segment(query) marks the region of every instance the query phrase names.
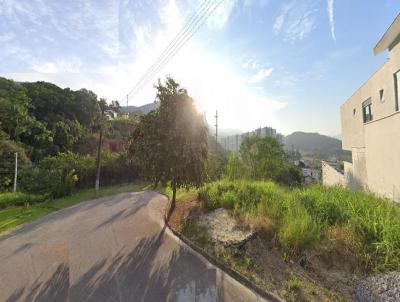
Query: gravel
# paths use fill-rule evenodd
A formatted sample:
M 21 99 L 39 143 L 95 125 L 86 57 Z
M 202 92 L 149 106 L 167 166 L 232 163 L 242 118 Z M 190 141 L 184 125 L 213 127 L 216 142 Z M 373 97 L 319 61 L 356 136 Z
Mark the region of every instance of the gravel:
M 235 218 L 231 216 L 229 212 L 225 209 L 219 208 L 208 214 L 204 216 L 200 219 L 200 224 L 206 227 L 209 234 L 215 242 L 224 246 L 239 247 L 243 246 L 245 243 L 254 237 L 255 233 L 253 230 L 245 229 L 237 224 Z
M 400 272 L 392 272 L 387 274 L 381 274 L 366 278 L 357 282 L 356 287 L 356 294 L 360 301 L 371 302 L 400 302 Z

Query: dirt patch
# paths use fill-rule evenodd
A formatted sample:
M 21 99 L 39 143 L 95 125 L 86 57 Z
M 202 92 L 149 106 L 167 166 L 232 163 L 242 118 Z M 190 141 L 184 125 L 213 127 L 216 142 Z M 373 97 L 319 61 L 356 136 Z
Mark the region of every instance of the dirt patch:
M 322 247 L 317 247 L 298 256 L 288 256 L 278 247 L 272 231 L 268 232 L 258 231 L 256 235 L 239 248 L 227 247 L 220 245 L 210 245 L 207 237 L 200 240 L 196 236 L 208 231 L 199 222 L 204 219 L 206 212 L 199 201 L 193 200 L 192 201 L 178 202 L 175 210 L 171 217 L 170 223 L 173 228 L 179 232 L 185 231 L 190 225 L 190 232 L 184 234 L 198 244 L 204 242 L 202 247 L 234 269 L 238 271 L 260 287 L 276 294 L 288 301 L 357 301 L 354 286 L 354 280 L 358 278 L 361 273 L 356 271 L 358 265 L 354 260 L 353 254 L 347 249 L 334 249 L 328 242 Z M 245 220 L 239 217 L 236 222 L 241 225 L 245 224 Z
M 176 231 L 181 232 L 185 222 L 189 219 L 196 219 L 203 215 L 204 211 L 202 207 L 200 202 L 196 200 L 190 200 L 186 201 L 176 201 L 176 207 L 171 216 L 169 222 L 171 227 Z

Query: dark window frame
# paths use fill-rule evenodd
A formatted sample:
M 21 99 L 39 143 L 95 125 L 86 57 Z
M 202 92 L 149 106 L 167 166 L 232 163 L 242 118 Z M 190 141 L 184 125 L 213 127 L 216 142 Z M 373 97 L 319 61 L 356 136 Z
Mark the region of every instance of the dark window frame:
M 385 101 L 385 94 L 384 89 L 380 89 L 379 91 L 380 103 L 384 103 Z
M 400 86 L 400 78 L 398 78 L 397 74 L 399 74 L 400 76 L 400 69 L 393 73 L 394 82 L 395 98 L 395 111 L 399 111 L 399 90 L 398 86 Z
M 367 100 L 362 103 L 362 110 L 363 122 L 365 123 L 369 122 L 373 120 L 372 107 L 372 100 L 373 99 L 369 98 Z

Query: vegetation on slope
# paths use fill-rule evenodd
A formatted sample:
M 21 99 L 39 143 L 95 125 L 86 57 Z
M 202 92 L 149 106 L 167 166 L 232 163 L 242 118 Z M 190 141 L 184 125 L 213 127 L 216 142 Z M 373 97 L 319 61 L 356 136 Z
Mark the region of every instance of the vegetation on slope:
M 304 188 L 290 190 L 271 182 L 243 181 L 235 181 L 224 180 L 205 185 L 199 192 L 199 197 L 207 207 L 213 209 L 219 207 L 231 209 L 240 214 L 244 214 L 248 219 L 266 231 L 273 232 L 279 245 L 287 252 L 297 254 L 304 250 L 328 239 L 333 243 L 344 240 L 347 248 L 351 250 L 366 268 L 378 271 L 400 270 L 400 209 L 397 205 L 369 194 L 360 192 L 353 192 L 347 189 L 338 187 L 325 187 L 317 185 Z

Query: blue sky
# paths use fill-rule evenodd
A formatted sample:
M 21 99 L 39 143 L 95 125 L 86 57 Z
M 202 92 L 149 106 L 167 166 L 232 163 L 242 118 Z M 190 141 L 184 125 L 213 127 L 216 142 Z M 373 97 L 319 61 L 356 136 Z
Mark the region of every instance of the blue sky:
M 162 78 L 169 74 L 178 79 L 195 99 L 210 121 L 215 110 L 219 111 L 221 127 L 248 130 L 269 124 L 285 134 L 300 130 L 335 135 L 340 133 L 339 107 L 387 58 L 387 54 L 373 55 L 372 48 L 400 11 L 400 1 L 396 0 L 284 0 L 225 0 L 207 22 L 157 76 Z M 26 1 L 0 0 L 0 75 L 20 81 L 44 80 L 75 89 L 85 87 L 108 99 L 123 99 L 151 64 L 200 5 L 203 0 L 148 0 L 85 1 L 81 0 L 59 1 L 34 0 Z M 130 100 L 130 105 L 139 105 L 153 101 L 155 93 L 150 83 Z

